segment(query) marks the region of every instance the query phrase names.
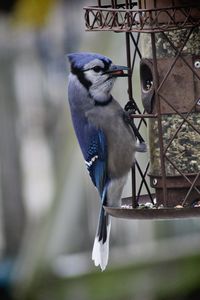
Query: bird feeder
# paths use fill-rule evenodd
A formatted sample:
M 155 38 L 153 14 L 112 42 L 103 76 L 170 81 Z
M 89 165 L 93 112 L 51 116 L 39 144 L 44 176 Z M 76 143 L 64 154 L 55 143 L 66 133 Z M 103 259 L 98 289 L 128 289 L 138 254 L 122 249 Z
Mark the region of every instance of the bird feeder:
M 85 13 L 86 31 L 104 31 L 125 32 L 127 63 L 130 70 L 128 80 L 128 95 L 134 109 L 131 116 L 134 120 L 138 119 L 137 128 L 139 132 L 143 123 L 147 127 L 148 135 L 149 155 L 150 160 L 143 171 L 137 160 L 132 172 L 133 192 L 131 197 L 123 199 L 123 207 L 113 208 L 106 207 L 107 212 L 116 217 L 146 219 L 155 218 L 159 219 L 189 217 L 194 217 L 200 215 L 200 5 L 199 1 L 162 0 L 120 1 L 98 1 L 97 6 L 84 7 Z M 135 62 L 138 55 L 140 63 L 141 100 L 145 111 L 140 110 L 133 98 L 134 83 L 132 85 L 132 76 L 136 66 Z M 141 177 L 140 186 L 136 188 L 136 171 Z M 146 190 L 146 195 L 141 195 L 141 191 L 144 186 Z

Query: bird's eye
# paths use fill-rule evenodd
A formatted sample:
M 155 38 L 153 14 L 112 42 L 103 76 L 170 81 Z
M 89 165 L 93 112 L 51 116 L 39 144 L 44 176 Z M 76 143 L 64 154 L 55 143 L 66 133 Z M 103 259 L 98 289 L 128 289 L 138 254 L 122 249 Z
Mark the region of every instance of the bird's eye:
M 96 72 L 100 72 L 101 71 L 101 67 L 100 66 L 96 66 L 92 69 Z

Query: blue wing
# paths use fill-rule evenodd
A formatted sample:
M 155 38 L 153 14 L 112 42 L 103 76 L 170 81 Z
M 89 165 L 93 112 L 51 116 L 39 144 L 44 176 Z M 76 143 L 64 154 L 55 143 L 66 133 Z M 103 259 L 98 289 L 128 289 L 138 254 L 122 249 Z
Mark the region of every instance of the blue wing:
M 103 202 L 105 201 L 106 197 L 103 196 L 104 193 L 109 180 L 107 172 L 107 144 L 106 137 L 104 133 L 101 129 L 98 129 L 84 118 L 81 118 L 76 115 L 73 119 L 74 127 L 85 161 L 86 165 L 93 183 L 97 188 L 101 196 Z
M 101 196 L 102 196 L 103 192 L 104 189 L 108 181 L 107 170 L 107 144 L 105 136 L 102 130 L 98 129 L 91 137 L 91 141 L 88 148 L 88 155 L 86 159 L 86 165 L 88 169 L 91 178 L 94 184 L 97 188 L 98 189 Z

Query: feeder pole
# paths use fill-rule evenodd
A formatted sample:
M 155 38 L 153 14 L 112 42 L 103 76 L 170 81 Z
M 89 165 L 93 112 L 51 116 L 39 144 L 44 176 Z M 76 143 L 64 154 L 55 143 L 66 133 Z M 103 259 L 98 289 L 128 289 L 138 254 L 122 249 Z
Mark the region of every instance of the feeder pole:
M 133 101 L 133 97 L 132 82 L 132 74 L 131 59 L 130 42 L 130 35 L 127 31 L 125 34 L 126 38 L 126 47 L 127 65 L 129 69 L 128 72 L 128 90 L 129 100 L 132 101 Z M 136 197 L 136 175 L 135 177 L 136 169 L 134 165 L 132 168 L 132 207 L 134 208 L 138 206 L 137 200 Z

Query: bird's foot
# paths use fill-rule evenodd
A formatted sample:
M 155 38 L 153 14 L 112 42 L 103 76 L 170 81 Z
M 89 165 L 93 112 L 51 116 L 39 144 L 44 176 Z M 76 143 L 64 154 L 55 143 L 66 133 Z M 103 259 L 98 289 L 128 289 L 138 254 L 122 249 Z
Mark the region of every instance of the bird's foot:
M 124 111 L 123 114 L 124 121 L 129 124 L 133 122 L 131 115 L 133 113 L 129 111 Z
M 135 115 L 137 108 L 135 102 L 133 100 L 129 100 L 125 106 L 124 109 L 127 113 L 128 110 L 130 113 L 134 113 Z

